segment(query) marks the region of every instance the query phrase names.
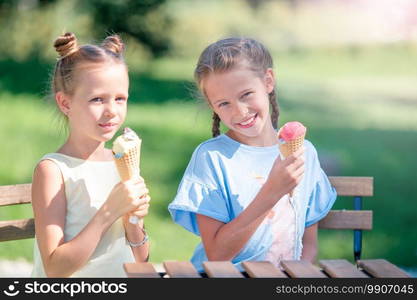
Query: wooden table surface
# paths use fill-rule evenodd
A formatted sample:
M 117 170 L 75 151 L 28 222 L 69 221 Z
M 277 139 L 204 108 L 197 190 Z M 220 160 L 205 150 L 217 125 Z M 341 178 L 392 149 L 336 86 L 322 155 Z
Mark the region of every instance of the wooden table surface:
M 242 263 L 244 271 L 239 271 L 230 261 L 208 261 L 203 263 L 205 273 L 199 273 L 189 261 L 167 261 L 163 263 L 164 272 L 158 272 L 152 263 L 147 262 L 141 263 L 125 263 L 124 268 L 128 277 L 141 278 L 200 278 L 204 277 L 215 278 L 301 278 L 378 278 L 411 277 L 398 267 L 384 259 L 373 259 L 359 260 L 356 265 L 344 259 L 335 259 L 333 260 L 319 260 L 319 266 L 314 265 L 309 262 L 301 260 L 295 261 L 283 261 L 281 269 L 266 261 L 248 261 Z

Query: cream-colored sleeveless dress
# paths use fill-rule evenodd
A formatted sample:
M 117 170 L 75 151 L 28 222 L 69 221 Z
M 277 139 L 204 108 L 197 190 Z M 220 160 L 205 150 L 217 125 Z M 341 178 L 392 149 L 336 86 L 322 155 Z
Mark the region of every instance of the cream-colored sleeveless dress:
M 74 238 L 88 223 L 106 200 L 110 192 L 117 183 L 121 181 L 115 165 L 113 161 L 89 161 L 80 159 L 57 153 L 51 153 L 44 156 L 41 160 L 51 160 L 58 166 L 62 174 L 65 186 L 65 192 L 67 204 L 67 211 L 64 232 L 64 238 L 66 242 Z M 103 236 L 97 247 L 86 265 L 70 276 L 73 277 L 126 277 L 123 267 L 123 263 L 135 261 L 131 248 L 126 244 L 125 231 L 121 219 L 118 219 L 108 230 Z M 32 277 L 46 277 L 41 257 L 37 243 L 35 238 L 34 251 L 34 267 L 32 273 Z

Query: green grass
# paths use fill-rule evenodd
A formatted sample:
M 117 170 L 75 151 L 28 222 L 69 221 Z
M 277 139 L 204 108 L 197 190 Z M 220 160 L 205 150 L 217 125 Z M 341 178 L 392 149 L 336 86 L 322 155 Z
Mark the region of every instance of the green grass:
M 374 229 L 364 233 L 363 248 L 363 258 L 384 258 L 402 266 L 415 266 L 417 259 L 416 241 L 417 191 L 415 176 L 417 140 L 417 106 L 415 82 L 417 71 L 409 67 L 417 62 L 417 55 L 409 52 L 407 48 L 390 49 L 368 49 L 352 52 L 333 53 L 329 50 L 323 53 L 303 53 L 295 55 L 276 55 L 276 69 L 281 116 L 280 123 L 292 120 L 300 120 L 308 126 L 308 139 L 312 141 L 318 150 L 320 159 L 330 175 L 357 176 L 375 176 L 375 196 L 364 200 L 364 209 L 374 210 Z M 152 74 L 132 74 L 131 102 L 126 124 L 138 131 L 143 139 L 142 171 L 151 191 L 152 205 L 146 221 L 152 239 L 151 260 L 157 262 L 173 259 L 182 260 L 189 259 L 198 239 L 171 221 L 166 207 L 174 197 L 179 182 L 193 150 L 201 142 L 210 137 L 210 113 L 204 106 L 191 101 L 187 89 L 191 77 L 184 70 L 192 70 L 191 63 L 184 60 L 184 69 L 178 61 L 162 60 L 156 63 Z M 0 77 L 0 82 L 7 92 L 0 93 L 0 127 L 1 153 L 0 185 L 30 182 L 33 169 L 38 159 L 45 153 L 56 150 L 66 137 L 57 131 L 53 107 L 47 106 L 33 90 L 18 92 L 8 86 L 19 79 L 8 79 L 7 83 Z M 320 234 L 320 258 L 344 258 L 352 260 L 352 232 L 330 231 L 322 230 Z M 0 243 L 0 258 L 12 258 L 23 257 L 31 261 L 32 240 Z M 31 207 L 0 208 L 0 220 L 29 217 L 31 213 Z M 334 208 L 352 208 L 352 200 L 343 198 L 337 201 Z

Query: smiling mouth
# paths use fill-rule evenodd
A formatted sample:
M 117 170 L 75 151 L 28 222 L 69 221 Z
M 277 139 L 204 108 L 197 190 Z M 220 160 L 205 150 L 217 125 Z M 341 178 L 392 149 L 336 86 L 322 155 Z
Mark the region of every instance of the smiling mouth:
M 243 128 L 248 128 L 254 125 L 254 122 L 255 124 L 257 118 L 257 114 L 255 114 L 255 115 L 248 119 L 242 122 L 236 124 L 240 127 Z
M 106 123 L 102 124 L 99 124 L 100 127 L 105 128 L 109 128 L 113 127 L 117 125 L 116 123 Z

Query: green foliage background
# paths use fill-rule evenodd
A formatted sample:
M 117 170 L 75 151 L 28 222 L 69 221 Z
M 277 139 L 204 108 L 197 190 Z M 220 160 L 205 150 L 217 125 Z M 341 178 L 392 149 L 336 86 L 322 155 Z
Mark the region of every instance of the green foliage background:
M 293 120 L 300 120 L 309 127 L 308 138 L 317 148 L 323 166 L 329 175 L 354 176 L 373 176 L 375 180 L 375 196 L 364 200 L 364 209 L 374 210 L 374 229 L 364 233 L 363 258 L 384 258 L 403 266 L 415 266 L 417 261 L 417 187 L 416 182 L 417 150 L 417 88 L 415 84 L 417 77 L 417 53 L 415 44 L 406 42 L 371 45 L 331 46 L 311 47 L 288 26 L 292 11 L 282 2 L 267 1 L 255 10 L 244 1 L 194 1 L 191 7 L 187 1 L 164 1 L 161 5 L 147 12 L 152 34 L 167 40 L 167 49 L 155 56 L 150 46 L 128 33 L 121 34 L 128 45 L 126 59 L 129 66 L 131 83 L 129 111 L 126 125 L 139 132 L 143 139 L 142 172 L 149 185 L 152 196 L 152 207 L 146 221 L 152 240 L 151 261 L 188 260 L 198 239 L 171 221 L 167 208 L 175 193 L 192 152 L 197 145 L 210 137 L 210 112 L 204 103 L 198 102 L 193 95 L 192 72 L 199 53 L 210 42 L 227 35 L 244 34 L 261 39 L 273 53 L 277 78 L 278 99 L 281 110 L 280 124 Z M 103 32 L 96 32 L 94 12 L 75 1 L 40 1 L 38 6 L 18 8 L 9 5 L 8 18 L 0 0 L 0 39 L 7 42 L 0 43 L 0 137 L 3 142 L 0 151 L 0 185 L 30 182 L 34 166 L 43 154 L 56 150 L 65 139 L 65 132 L 59 129 L 54 106 L 47 101 L 49 76 L 55 60 L 52 44 L 53 39 L 65 29 L 75 32 L 83 43 L 98 41 L 113 29 L 100 27 Z M 319 258 L 344 258 L 352 260 L 352 232 L 321 230 Z M 0 259 L 12 259 L 23 257 L 31 262 L 33 240 L 0 243 Z M 31 206 L 0 208 L 0 220 L 31 217 Z M 352 208 L 352 199 L 340 198 L 334 208 Z M 153 14 L 168 22 L 170 26 L 152 26 Z M 285 32 L 299 38 L 287 41 Z M 281 17 L 274 22 L 273 14 Z M 267 34 L 275 30 L 277 34 Z

